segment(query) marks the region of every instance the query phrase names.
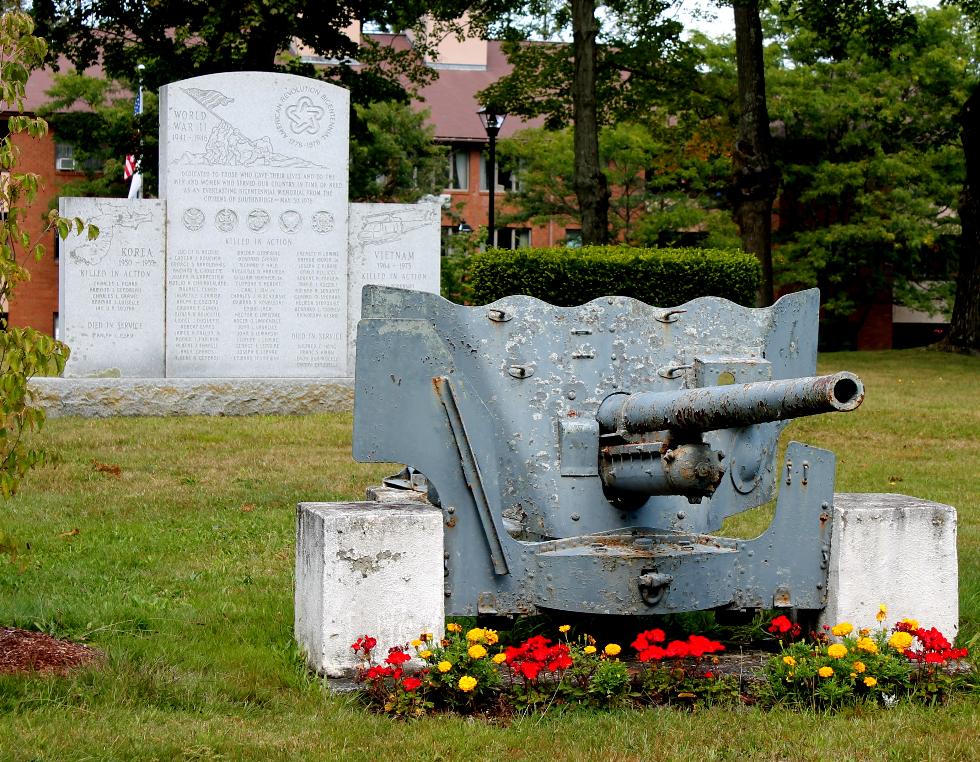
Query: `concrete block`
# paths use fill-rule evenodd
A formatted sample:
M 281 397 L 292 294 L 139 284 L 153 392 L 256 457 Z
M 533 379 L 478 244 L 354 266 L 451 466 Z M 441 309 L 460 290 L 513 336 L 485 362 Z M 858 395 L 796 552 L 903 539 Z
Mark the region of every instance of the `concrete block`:
M 366 488 L 365 493 L 366 500 L 370 502 L 393 503 L 410 503 L 431 506 L 426 493 L 410 489 L 404 489 L 392 487 L 385 485 L 374 485 Z
M 231 416 L 254 415 L 293 415 L 328 412 L 349 412 L 353 405 L 353 379 L 298 379 L 276 378 L 221 379 L 207 378 L 78 378 L 36 377 L 30 381 L 30 388 L 49 417 L 76 416 L 90 418 L 137 416 L 173 416 L 196 415 Z
M 444 623 L 444 591 L 442 517 L 440 510 L 409 503 L 352 502 L 348 503 L 300 503 L 297 507 L 297 532 L 294 628 L 296 640 L 307 655 L 309 667 L 330 677 L 348 676 L 359 663 L 349 645 L 365 633 L 377 638 L 380 654 L 393 645 L 406 643 L 426 631 L 442 638 Z
M 870 493 L 838 493 L 834 501 L 834 522 L 829 572 L 827 605 L 821 618 L 821 625 L 849 621 L 857 627 L 878 627 L 875 617 L 881 602 L 888 607 L 887 626 L 907 616 L 916 619 L 925 627 L 935 626 L 951 640 L 958 631 L 958 581 L 956 535 L 956 510 L 950 506 L 903 495 Z

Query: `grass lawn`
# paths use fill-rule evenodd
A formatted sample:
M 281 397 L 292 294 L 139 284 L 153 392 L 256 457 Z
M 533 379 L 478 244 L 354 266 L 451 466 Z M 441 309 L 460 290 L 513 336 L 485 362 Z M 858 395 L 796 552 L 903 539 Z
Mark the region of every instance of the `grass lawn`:
M 350 415 L 308 417 L 51 420 L 42 436 L 56 460 L 30 476 L 18 497 L 0 505 L 0 623 L 84 640 L 109 654 L 106 665 L 65 678 L 0 676 L 0 760 L 180 759 L 521 760 L 967 759 L 980 758 L 980 693 L 964 696 L 943 708 L 860 709 L 833 715 L 717 708 L 689 714 L 676 710 L 600 713 L 585 710 L 516 718 L 506 726 L 443 716 L 405 724 L 368 714 L 344 697 L 331 696 L 303 670 L 291 638 L 294 505 L 299 501 L 356 499 L 389 469 L 350 462 Z M 806 419 L 789 426 L 790 437 L 832 449 L 838 453 L 838 491 L 901 492 L 954 505 L 959 509 L 960 602 L 964 641 L 980 632 L 980 360 L 921 351 L 823 355 L 820 370 L 853 369 L 866 381 L 867 401 L 857 413 Z M 761 518 L 742 519 L 740 531 L 754 529 Z M 118 476 L 98 468 L 99 463 L 120 467 Z

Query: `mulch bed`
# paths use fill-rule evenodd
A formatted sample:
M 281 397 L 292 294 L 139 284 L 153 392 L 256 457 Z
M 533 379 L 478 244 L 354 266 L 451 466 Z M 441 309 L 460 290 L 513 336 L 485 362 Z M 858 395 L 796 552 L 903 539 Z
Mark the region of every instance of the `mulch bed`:
M 31 672 L 64 675 L 73 669 L 87 665 L 105 658 L 103 653 L 91 647 L 69 641 L 57 639 L 42 633 L 4 627 L 0 627 L 0 674 L 9 674 Z

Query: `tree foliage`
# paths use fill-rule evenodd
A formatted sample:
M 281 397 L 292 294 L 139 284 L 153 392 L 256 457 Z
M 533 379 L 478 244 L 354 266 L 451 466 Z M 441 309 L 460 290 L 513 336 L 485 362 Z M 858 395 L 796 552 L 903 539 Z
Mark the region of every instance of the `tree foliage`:
M 440 193 L 446 187 L 447 157 L 446 147 L 434 143 L 435 129 L 427 122 L 429 111 L 415 112 L 407 105 L 397 102 L 379 102 L 371 104 L 354 106 L 354 118 L 360 129 L 352 129 L 352 133 L 362 135 L 359 139 L 352 140 L 350 158 L 350 197 L 356 200 L 413 203 L 425 195 Z
M 127 0 L 36 0 L 32 11 L 53 52 L 64 55 L 80 69 L 100 61 L 109 76 L 128 81 L 142 64 L 145 85 L 154 92 L 166 83 L 194 76 L 230 71 L 288 71 L 313 75 L 313 68 L 281 56 L 295 42 L 323 58 L 337 62 L 323 72 L 325 78 L 355 90 L 372 91 L 376 99 L 404 92 L 404 82 L 418 83 L 428 81 L 432 74 L 423 61 L 443 36 L 461 31 L 457 20 L 467 6 L 448 0 L 432 4 L 413 2 L 395 4 L 373 0 L 340 4 L 302 0 L 160 0 L 153 2 L 131 2 Z M 396 30 L 411 30 L 414 44 L 405 50 L 367 38 L 357 44 L 346 32 L 355 23 L 366 19 Z
M 609 213 L 611 192 L 600 162 L 599 127 L 629 113 L 641 102 L 648 106 L 657 93 L 677 92 L 670 84 L 694 65 L 686 45 L 680 40 L 681 24 L 662 18 L 663 11 L 671 4 L 662 0 L 616 0 L 598 5 L 590 0 L 570 0 L 566 3 L 538 0 L 521 7 L 526 21 L 516 22 L 512 16 L 502 25 L 514 40 L 504 48 L 513 71 L 483 91 L 479 98 L 499 110 L 527 117 L 544 116 L 552 129 L 573 123 L 574 167 L 572 183 L 578 204 L 584 242 L 602 244 L 609 238 Z M 527 42 L 539 18 L 548 18 L 550 34 L 571 34 L 572 45 Z
M 776 268 L 782 283 L 822 287 L 826 314 L 842 319 L 859 311 L 893 288 L 896 300 L 916 307 L 928 306 L 935 295 L 913 285 L 924 280 L 949 280 L 956 267 L 952 242 L 960 230 L 955 204 L 963 179 L 963 163 L 955 114 L 966 97 L 966 84 L 976 77 L 973 45 L 958 12 L 934 9 L 920 15 L 914 34 L 885 54 L 862 36 L 853 36 L 842 59 L 794 59 L 795 51 L 808 49 L 797 37 L 810 38 L 808 31 L 783 25 L 783 34 L 769 54 L 776 65 L 769 71 L 770 111 L 779 129 L 774 151 L 783 175 L 780 230 L 777 234 Z
M 7 211 L 0 221 L 0 304 L 9 304 L 16 287 L 30 277 L 22 262 L 26 257 L 41 258 L 44 247 L 32 239 L 23 225 L 25 212 L 36 197 L 40 181 L 36 174 L 17 171 L 21 135 L 34 140 L 45 135 L 48 126 L 41 118 L 23 115 L 26 82 L 31 70 L 40 64 L 45 53 L 45 42 L 33 35 L 34 25 L 30 17 L 18 10 L 0 14 L 0 104 L 8 116 L 9 133 L 0 140 L 0 207 Z M 32 328 L 8 326 L 4 317 L 0 322 L 0 497 L 12 496 L 27 471 L 44 460 L 44 451 L 29 442 L 29 435 L 44 423 L 44 411 L 36 405 L 27 381 L 34 375 L 61 371 L 68 356 L 68 348 L 62 343 Z M 65 237 L 73 227 L 80 234 L 86 229 L 82 220 L 61 219 L 53 212 L 48 219 L 48 229 L 55 227 Z M 89 232 L 93 237 L 99 232 L 92 227 Z
M 52 87 L 46 93 L 50 100 L 39 112 L 49 123 L 59 140 L 73 145 L 76 165 L 85 172 L 85 178 L 68 183 L 62 187 L 61 194 L 67 196 L 127 196 L 127 184 L 123 177 L 124 156 L 134 155 L 140 163 L 144 192 L 148 196 L 156 195 L 158 176 L 158 101 L 156 93 L 146 90 L 143 94 L 143 113 L 134 116 L 133 95 L 127 86 L 117 80 L 88 76 L 75 70 L 54 74 Z
M 712 248 L 738 245 L 730 222 L 718 206 L 730 170 L 726 151 L 731 131 L 717 119 L 703 120 L 685 115 L 650 126 L 634 122 L 623 122 L 601 129 L 599 136 L 600 158 L 611 192 L 610 229 L 613 236 L 630 244 L 657 246 L 674 241 L 677 231 L 697 231 L 704 244 Z M 519 174 L 518 190 L 508 193 L 508 203 L 513 211 L 505 215 L 505 220 L 542 223 L 553 217 L 573 222 L 579 219 L 578 201 L 573 188 L 573 143 L 570 129 L 554 131 L 540 129 L 527 129 L 499 144 L 503 164 Z

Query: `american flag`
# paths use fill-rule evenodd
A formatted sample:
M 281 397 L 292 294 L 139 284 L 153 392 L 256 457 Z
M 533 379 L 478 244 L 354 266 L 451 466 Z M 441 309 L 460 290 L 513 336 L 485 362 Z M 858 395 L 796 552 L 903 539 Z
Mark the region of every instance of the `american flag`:
M 135 155 L 130 154 L 125 157 L 123 179 L 128 180 L 137 172 L 137 163 Z M 138 116 L 142 114 L 142 86 L 140 85 L 137 92 L 134 104 L 134 116 Z

